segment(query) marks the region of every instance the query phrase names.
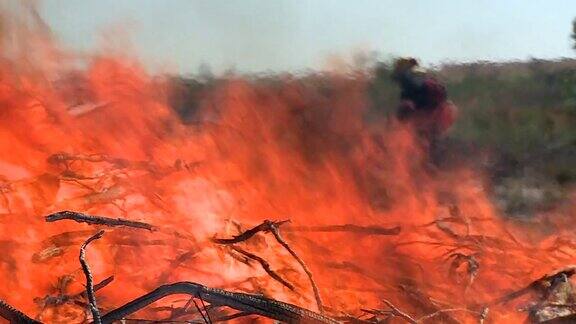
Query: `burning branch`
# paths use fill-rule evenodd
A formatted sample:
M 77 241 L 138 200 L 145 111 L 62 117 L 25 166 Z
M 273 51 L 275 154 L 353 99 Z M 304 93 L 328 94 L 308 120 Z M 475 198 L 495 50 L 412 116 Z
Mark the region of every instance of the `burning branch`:
M 203 305 L 204 311 L 202 310 L 196 301 L 192 298 L 192 300 L 198 312 L 199 313 L 206 324 L 212 324 L 212 322 L 207 311 L 202 299 L 201 300 Z
M 219 317 L 212 321 L 215 322 L 226 322 L 235 319 L 243 317 L 252 315 L 252 314 L 245 312 L 239 312 L 233 314 L 220 317 Z
M 267 261 L 260 257 L 256 255 L 235 246 L 231 246 L 231 249 L 241 254 L 250 259 L 257 261 L 262 267 L 268 275 L 289 289 L 293 291 L 295 290 L 295 287 L 284 279 L 273 270 L 271 269 L 270 265 Z
M 480 312 L 464 308 L 455 308 L 441 309 L 427 315 L 425 315 L 417 319 L 415 319 L 411 316 L 397 307 L 386 299 L 382 300 L 390 309 L 390 311 L 372 310 L 363 310 L 364 312 L 375 315 L 389 315 L 397 316 L 403 318 L 407 322 L 412 324 L 416 324 L 428 321 L 429 320 L 438 316 L 444 315 L 445 313 L 454 312 L 465 312 L 474 314 L 479 315 L 480 324 L 482 323 L 486 317 L 488 313 L 487 308 Z
M 259 232 L 271 232 L 279 244 L 283 246 L 293 257 L 299 264 L 308 277 L 312 287 L 319 312 L 323 314 L 323 306 L 319 291 L 312 274 L 304 262 L 284 240 L 279 233 L 279 226 L 285 223 L 289 222 L 289 220 L 279 221 L 275 221 L 265 220 L 259 225 L 240 234 L 230 239 L 220 239 L 214 238 L 213 242 L 220 244 L 232 244 L 245 241 L 249 239 Z
M 95 292 L 105 287 L 109 284 L 114 280 L 114 276 L 109 276 L 100 282 L 95 285 L 94 286 L 94 292 Z M 84 291 L 80 293 L 79 296 L 83 297 L 87 297 L 87 291 Z
M 99 216 L 89 215 L 81 213 L 70 211 L 61 211 L 49 215 L 45 217 L 46 222 L 53 222 L 66 219 L 73 220 L 80 223 L 82 222 L 90 224 L 102 225 L 111 226 L 123 226 L 135 228 L 146 229 L 150 231 L 154 231 L 155 227 L 149 224 L 143 222 L 135 221 L 128 220 L 119 218 L 111 218 Z
M 260 295 L 233 292 L 221 289 L 211 288 L 192 282 L 179 282 L 174 284 L 162 285 L 153 291 L 142 296 L 102 316 L 102 323 L 107 324 L 117 320 L 121 320 L 127 316 L 134 313 L 160 299 L 170 295 L 179 294 L 187 294 L 194 297 L 202 296 L 204 300 L 213 305 L 227 306 L 244 313 L 255 314 L 263 316 L 280 321 L 291 323 L 300 322 L 318 324 L 338 324 L 339 322 L 331 318 L 297 306 L 272 299 L 266 298 Z
M 475 255 L 468 255 L 460 253 L 451 253 L 448 258 L 453 258 L 451 263 L 449 272 L 451 277 L 457 279 L 457 270 L 462 264 L 466 264 L 467 266 L 468 281 L 465 288 L 467 291 L 473 283 L 478 274 L 480 268 L 480 264 L 475 257 Z
M 279 228 L 277 227 L 281 224 L 270 222 L 270 230 L 273 234 L 276 239 L 294 258 L 300 265 L 308 277 L 310 282 L 313 289 L 314 294 L 319 312 L 323 314 L 323 306 L 318 287 L 317 286 L 313 278 L 313 275 L 304 262 L 286 242 L 284 241 L 279 232 Z
M 343 225 L 336 225 L 314 226 L 290 226 L 285 228 L 286 231 L 293 232 L 326 232 L 330 233 L 335 232 L 345 232 L 362 234 L 373 235 L 396 235 L 400 234 L 401 230 L 401 226 L 396 226 L 391 228 L 387 228 L 378 226 L 360 226 L 352 224 L 345 224 Z
M 238 243 L 248 240 L 256 234 L 260 232 L 264 232 L 264 233 L 272 231 L 272 226 L 278 226 L 283 224 L 289 222 L 289 220 L 279 221 L 274 221 L 266 220 L 259 225 L 248 230 L 230 239 L 222 239 L 214 238 L 212 242 L 219 244 L 225 244 L 223 245 Z
M 462 312 L 471 313 L 477 315 L 479 315 L 479 322 L 481 323 L 484 321 L 488 314 L 487 308 L 485 308 L 480 312 L 479 312 L 464 308 L 450 308 L 448 309 L 442 309 L 430 314 L 426 315 L 423 316 L 418 319 L 417 322 L 423 322 L 441 315 L 450 312 Z
M 398 316 L 404 319 L 408 322 L 412 324 L 416 324 L 419 322 L 406 313 L 402 311 L 395 306 L 390 302 L 388 300 L 384 299 L 383 302 L 391 309 L 391 313 L 396 316 Z
M 82 245 L 80 249 L 80 253 L 79 258 L 83 271 L 86 277 L 86 294 L 89 302 L 89 306 L 93 315 L 94 323 L 101 324 L 101 320 L 94 292 L 93 280 L 91 272 L 87 263 L 85 259 L 85 250 L 88 245 L 93 241 L 99 239 L 103 236 L 104 232 L 103 229 L 91 237 L 86 240 Z
M 566 276 L 568 278 L 576 274 L 576 265 L 571 265 L 566 267 L 549 274 L 547 274 L 536 280 L 532 282 L 527 286 L 523 288 L 508 294 L 490 303 L 490 305 L 495 305 L 508 302 L 528 293 L 531 291 L 546 290 L 546 288 L 551 286 L 552 282 L 556 279 L 562 276 Z
M 61 287 L 61 280 L 59 280 L 59 292 L 55 295 L 48 295 L 43 298 L 35 298 L 35 301 L 43 310 L 48 307 L 60 306 L 71 301 L 77 304 L 87 305 L 84 303 L 79 301 L 80 298 L 87 299 L 87 294 L 86 290 L 79 293 L 73 294 L 66 294 L 65 292 L 67 283 Z M 114 280 L 114 276 L 109 276 L 100 282 L 94 285 L 94 293 L 101 289 L 105 287 L 109 284 Z
M 484 307 L 480 314 L 479 319 L 479 324 L 484 324 L 484 322 L 488 316 L 490 309 L 491 308 L 485 307 Z

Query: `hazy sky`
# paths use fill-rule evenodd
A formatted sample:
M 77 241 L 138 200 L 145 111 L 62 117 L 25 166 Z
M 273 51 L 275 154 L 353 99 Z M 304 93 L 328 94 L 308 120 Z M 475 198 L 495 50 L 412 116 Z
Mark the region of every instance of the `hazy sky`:
M 217 70 L 234 67 L 241 71 L 291 70 L 320 67 L 330 54 L 346 56 L 357 50 L 377 51 L 385 57 L 392 55 L 409 55 L 421 58 L 426 63 L 438 63 L 443 61 L 500 60 L 568 57 L 576 55 L 570 47 L 571 20 L 576 16 L 576 0 L 163 0 L 45 0 L 40 2 L 42 15 L 64 43 L 79 49 L 97 48 L 101 38 L 130 39 L 132 46 L 144 61 L 153 66 L 160 66 L 164 63 L 186 72 L 194 72 L 204 62 Z

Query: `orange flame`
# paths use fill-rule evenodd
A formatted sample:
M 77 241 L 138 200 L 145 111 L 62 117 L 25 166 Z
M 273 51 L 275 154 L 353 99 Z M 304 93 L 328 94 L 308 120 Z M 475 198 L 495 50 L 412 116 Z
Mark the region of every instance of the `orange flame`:
M 54 59 L 66 67 L 66 56 L 52 48 L 34 62 L 22 55 L 5 55 L 0 62 L 0 221 L 1 225 L 0 298 L 47 321 L 82 321 L 78 306 L 67 305 L 71 310 L 58 314 L 46 306 L 44 296 L 57 294 L 59 277 L 73 275 L 69 292 L 82 291 L 83 280 L 77 260 L 79 244 L 96 231 L 93 226 L 63 221 L 55 224 L 44 222 L 43 215 L 65 209 L 148 222 L 161 228 L 155 232 L 113 228 L 89 249 L 88 258 L 97 281 L 114 274 L 114 284 L 98 293 L 100 307 L 111 309 L 164 283 L 186 279 L 212 286 L 260 293 L 314 309 L 314 300 L 305 274 L 271 237 L 260 235 L 243 246 L 267 260 L 279 274 L 296 286 L 296 294 L 274 281 L 257 265 L 247 266 L 210 241 L 213 236 L 229 237 L 266 219 L 291 219 L 283 234 L 311 269 L 329 312 L 359 316 L 362 308 L 384 308 L 384 298 L 417 317 L 445 308 L 472 309 L 524 286 L 549 271 L 570 263 L 573 246 L 561 240 L 561 232 L 536 243 L 511 235 L 519 228 L 503 221 L 484 190 L 483 177 L 467 167 L 432 173 L 411 131 L 386 120 L 364 120 L 368 105 L 365 76 L 329 74 L 320 78 L 286 79 L 276 84 L 235 79 L 220 82 L 205 93 L 196 112 L 196 122 L 184 124 L 168 103 L 169 84 L 146 73 L 138 63 L 122 58 L 101 56 L 92 58 L 85 69 L 72 69 L 58 82 L 52 82 Z M 400 236 L 383 236 L 363 233 L 295 231 L 298 227 L 344 225 L 402 227 Z M 503 322 L 521 322 L 526 316 L 509 305 L 494 306 L 490 316 Z M 448 315 L 463 321 L 475 321 L 479 314 L 455 311 Z

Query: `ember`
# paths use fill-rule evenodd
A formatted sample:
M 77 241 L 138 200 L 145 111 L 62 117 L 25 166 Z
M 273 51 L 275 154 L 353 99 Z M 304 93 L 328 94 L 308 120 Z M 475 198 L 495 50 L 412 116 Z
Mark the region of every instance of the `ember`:
M 7 48 L 0 61 L 0 203 L 1 215 L 0 316 L 12 322 L 110 323 L 116 321 L 213 322 L 264 318 L 287 322 L 322 323 L 437 322 L 441 323 L 540 322 L 576 316 L 576 296 L 572 284 L 574 243 L 569 240 L 571 229 L 553 232 L 536 240 L 521 226 L 506 220 L 490 199 L 481 170 L 465 163 L 443 169 L 432 166 L 411 127 L 383 116 L 365 118 L 371 107 L 368 91 L 371 74 L 360 70 L 267 81 L 229 77 L 206 87 L 189 120 L 171 106 L 173 81 L 148 74 L 135 59 L 103 53 L 89 57 L 83 68 L 41 31 L 44 25 L 33 15 L 12 28 L 15 33 L 32 33 L 26 44 L 13 44 L 3 33 L 2 46 Z M 77 85 L 83 85 L 83 103 L 78 104 Z

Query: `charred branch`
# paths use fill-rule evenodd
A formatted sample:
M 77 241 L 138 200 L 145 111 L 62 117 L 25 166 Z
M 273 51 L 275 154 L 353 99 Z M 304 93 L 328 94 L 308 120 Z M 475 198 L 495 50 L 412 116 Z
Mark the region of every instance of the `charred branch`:
M 86 240 L 82 245 L 80 249 L 79 260 L 86 278 L 86 293 L 89 303 L 89 307 L 93 315 L 94 323 L 101 324 L 100 314 L 98 309 L 94 291 L 93 278 L 89 267 L 85 259 L 85 251 L 87 246 L 93 241 L 99 239 L 103 236 L 104 232 L 103 229 L 91 237 Z
M 214 238 L 213 242 L 226 245 L 245 241 L 249 239 L 259 232 L 265 232 L 263 233 L 271 232 L 279 244 L 283 246 L 288 252 L 299 264 L 308 277 L 311 284 L 319 312 L 323 314 L 323 305 L 318 288 L 314 280 L 311 272 L 303 261 L 287 243 L 281 236 L 279 232 L 279 226 L 285 223 L 289 222 L 289 220 L 279 221 L 264 220 L 261 224 L 246 231 L 230 239 L 222 239 Z
M 394 315 L 402 318 L 408 322 L 412 324 L 416 324 L 419 322 L 406 313 L 402 311 L 391 303 L 385 299 L 382 301 L 391 309 L 391 313 Z
M 208 313 L 204 306 L 204 311 L 201 309 L 197 302 L 193 299 L 192 298 L 193 303 L 195 306 L 198 312 L 202 318 L 205 324 L 211 324 L 211 321 L 208 316 Z
M 339 322 L 331 318 L 315 312 L 290 304 L 271 299 L 258 295 L 234 292 L 214 288 L 210 288 L 193 282 L 179 282 L 174 284 L 164 285 L 159 287 L 153 291 L 138 298 L 102 316 L 102 323 L 106 324 L 118 320 L 120 320 L 160 299 L 170 295 L 179 294 L 187 294 L 194 297 L 201 296 L 203 300 L 213 305 L 226 306 L 242 312 L 255 314 L 280 321 L 291 323 L 336 324 Z
M 114 276 L 110 276 L 93 286 L 93 288 L 94 292 L 95 292 L 105 287 L 111 283 L 114 279 Z M 80 293 L 79 296 L 87 298 L 87 291 L 84 291 Z
M 275 280 L 287 288 L 293 291 L 295 290 L 295 286 L 290 283 L 284 279 L 278 274 L 273 270 L 272 270 L 270 265 L 267 261 L 260 257 L 254 254 L 235 246 L 231 246 L 231 249 L 254 261 L 258 262 L 266 273 Z
M 61 220 L 73 220 L 80 223 L 84 222 L 85 223 L 96 225 L 104 225 L 113 227 L 116 226 L 121 226 L 144 229 L 152 231 L 156 228 L 149 224 L 143 222 L 135 221 L 119 218 L 111 218 L 99 216 L 90 215 L 77 212 L 69 211 L 61 211 L 49 215 L 45 217 L 46 222 L 53 222 Z
M 304 262 L 287 243 L 288 242 L 284 241 L 279 232 L 279 228 L 277 227 L 281 224 L 273 223 L 270 226 L 270 230 L 278 242 L 280 244 L 288 251 L 299 264 L 308 277 L 313 290 L 314 295 L 317 305 L 317 307 L 320 313 L 323 313 L 323 305 L 319 290 L 313 278 L 313 275 Z
M 378 226 L 360 226 L 352 224 L 346 224 L 342 225 L 335 225 L 313 226 L 288 226 L 283 229 L 289 232 L 320 232 L 333 233 L 337 232 L 350 233 L 364 234 L 369 235 L 399 235 L 401 231 L 401 227 L 397 226 L 389 228 Z
M 263 223 L 229 239 L 225 239 L 213 238 L 213 242 L 219 244 L 233 244 L 242 242 L 248 240 L 256 234 L 260 232 L 265 232 L 263 233 L 271 232 L 273 226 L 278 226 L 290 221 L 286 220 L 282 221 L 275 221 L 265 220 Z
M 236 313 L 219 317 L 214 319 L 213 322 L 224 322 L 239 318 L 248 316 L 253 315 L 252 313 L 244 312 L 238 312 Z

